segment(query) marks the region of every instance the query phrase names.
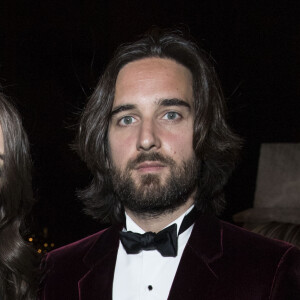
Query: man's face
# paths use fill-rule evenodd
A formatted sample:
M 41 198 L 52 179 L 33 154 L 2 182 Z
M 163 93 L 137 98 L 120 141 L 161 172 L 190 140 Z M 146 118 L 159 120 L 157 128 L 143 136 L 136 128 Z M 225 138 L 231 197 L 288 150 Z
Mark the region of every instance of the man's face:
M 186 197 L 195 187 L 195 179 L 197 171 L 196 162 L 193 146 L 193 126 L 194 120 L 192 74 L 187 68 L 170 59 L 152 58 L 147 58 L 129 63 L 122 68 L 117 77 L 115 93 L 111 119 L 108 132 L 108 139 L 113 182 L 114 186 L 122 201 L 122 193 L 126 193 L 124 203 L 125 207 L 141 212 L 148 209 L 155 211 L 155 205 L 163 209 L 164 202 L 170 202 L 179 193 L 179 198 Z M 134 202 L 142 207 L 136 207 L 127 202 Z M 167 192 L 169 200 L 161 199 L 160 194 L 164 199 Z M 172 208 L 172 203 L 168 203 L 168 208 Z

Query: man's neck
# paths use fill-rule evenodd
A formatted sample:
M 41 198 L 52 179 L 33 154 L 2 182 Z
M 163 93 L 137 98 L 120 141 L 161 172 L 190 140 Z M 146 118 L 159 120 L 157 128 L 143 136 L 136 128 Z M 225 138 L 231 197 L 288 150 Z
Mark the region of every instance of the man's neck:
M 190 197 L 187 202 L 186 202 L 181 206 L 175 210 L 171 212 L 159 215 L 160 216 L 150 216 L 142 215 L 135 213 L 131 211 L 126 208 L 125 209 L 126 212 L 135 223 L 146 232 L 147 232 L 151 231 L 156 233 L 160 231 L 179 217 L 186 211 L 194 204 L 194 197 Z

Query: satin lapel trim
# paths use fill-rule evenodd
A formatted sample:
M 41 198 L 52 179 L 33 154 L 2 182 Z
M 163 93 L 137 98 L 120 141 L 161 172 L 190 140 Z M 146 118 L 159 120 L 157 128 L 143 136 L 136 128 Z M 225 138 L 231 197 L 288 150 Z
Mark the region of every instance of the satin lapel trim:
M 203 299 L 210 299 L 206 297 L 213 289 L 218 280 L 218 276 L 212 268 L 211 264 L 222 257 L 223 253 L 222 244 L 222 229 L 219 220 L 215 218 L 201 216 L 195 223 L 191 236 L 187 244 L 182 257 L 172 285 L 168 299 L 170 300 Z
M 115 266 L 119 243 L 119 227 L 109 227 L 100 237 L 84 258 L 84 263 L 89 267 L 89 271 L 78 281 L 78 291 L 80 300 L 93 300 L 104 299 L 108 300 L 112 299 L 112 289 Z

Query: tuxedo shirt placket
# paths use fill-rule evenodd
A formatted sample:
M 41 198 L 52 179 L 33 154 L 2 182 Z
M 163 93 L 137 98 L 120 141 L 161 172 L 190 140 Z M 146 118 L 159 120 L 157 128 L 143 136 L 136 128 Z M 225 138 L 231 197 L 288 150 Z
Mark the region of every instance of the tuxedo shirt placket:
M 178 236 L 178 255 L 175 257 L 163 257 L 157 250 L 143 251 L 137 254 L 127 254 L 121 243 L 120 243 L 118 252 L 113 284 L 113 300 L 158 300 L 167 299 L 175 275 L 184 249 L 191 233 L 193 226 L 192 226 Z M 127 216 L 127 230 L 143 234 L 145 232 Z M 190 210 L 189 210 L 172 223 L 169 225 L 176 223 L 178 230 L 184 217 Z

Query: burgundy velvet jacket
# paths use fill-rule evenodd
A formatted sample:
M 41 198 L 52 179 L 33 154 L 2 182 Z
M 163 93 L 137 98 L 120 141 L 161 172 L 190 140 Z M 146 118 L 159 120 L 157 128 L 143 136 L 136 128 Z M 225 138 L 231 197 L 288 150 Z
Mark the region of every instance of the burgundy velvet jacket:
M 300 250 L 289 244 L 265 238 L 214 218 L 201 216 L 196 222 L 189 240 L 186 246 L 169 294 L 168 300 L 219 299 L 226 300 L 256 300 L 260 299 L 293 300 L 300 299 Z M 119 228 L 114 226 L 74 243 L 50 252 L 45 259 L 45 267 L 47 272 L 40 296 L 40 300 L 87 300 L 112 299 L 112 289 L 115 265 L 119 242 Z

